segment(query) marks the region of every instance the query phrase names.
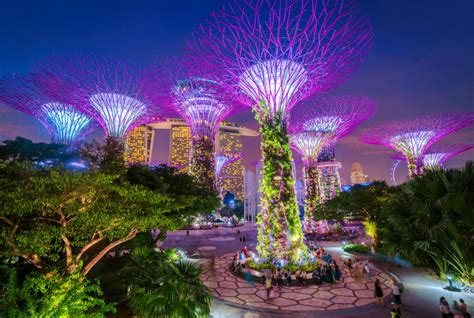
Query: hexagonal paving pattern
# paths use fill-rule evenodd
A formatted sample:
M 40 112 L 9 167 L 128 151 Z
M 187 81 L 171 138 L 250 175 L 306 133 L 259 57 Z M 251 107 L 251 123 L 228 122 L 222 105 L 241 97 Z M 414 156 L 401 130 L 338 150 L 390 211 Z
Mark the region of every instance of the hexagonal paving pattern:
M 289 311 L 315 311 L 348 309 L 361 306 L 365 306 L 376 303 L 373 292 L 375 279 L 379 279 L 382 285 L 385 298 L 390 296 L 390 277 L 385 273 L 374 267 L 371 273 L 370 282 L 359 281 L 347 271 L 343 270 L 342 280 L 332 285 L 325 284 L 318 286 L 284 286 L 280 291 L 275 285 L 268 299 L 264 284 L 257 282 L 248 282 L 228 271 L 228 265 L 231 261 L 233 254 L 227 254 L 215 259 L 214 268 L 210 269 L 206 267 L 201 277 L 209 288 L 214 296 L 224 301 L 249 307 L 262 308 Z M 343 263 L 336 258 L 339 264 Z

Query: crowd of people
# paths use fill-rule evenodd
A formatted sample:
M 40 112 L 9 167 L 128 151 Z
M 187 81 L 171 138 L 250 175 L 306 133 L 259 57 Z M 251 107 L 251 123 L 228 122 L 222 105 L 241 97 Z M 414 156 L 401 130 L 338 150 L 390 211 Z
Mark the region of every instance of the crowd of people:
M 442 318 L 469 318 L 472 316 L 468 313 L 467 308 L 467 306 L 463 299 L 459 299 L 459 301 L 454 300 L 453 302 L 453 306 L 451 307 L 445 297 L 441 297 L 439 301 L 439 309 Z

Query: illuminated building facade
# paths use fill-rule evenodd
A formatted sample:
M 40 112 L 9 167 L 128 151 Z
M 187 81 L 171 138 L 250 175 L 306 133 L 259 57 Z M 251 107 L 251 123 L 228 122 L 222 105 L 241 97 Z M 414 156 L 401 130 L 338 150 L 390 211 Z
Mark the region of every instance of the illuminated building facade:
M 220 124 L 216 137 L 215 146 L 216 156 L 224 156 L 234 159 L 224 166 L 220 172 L 218 178 L 219 188 L 222 193 L 229 192 L 233 193 L 237 199 L 244 200 L 244 166 L 242 156 L 242 136 L 258 136 L 257 132 L 237 125 L 232 123 L 224 122 Z M 170 164 L 185 172 L 189 172 L 190 152 L 191 135 L 190 130 L 185 121 L 180 119 L 169 119 L 162 122 L 150 124 L 148 125 L 155 129 L 170 129 L 170 139 L 169 160 Z
M 151 151 L 154 139 L 154 130 L 150 127 L 146 125 L 136 126 L 133 130 L 131 130 L 127 136 L 125 144 L 125 161 L 130 164 L 135 164 L 137 163 L 146 165 L 150 164 L 151 160 Z

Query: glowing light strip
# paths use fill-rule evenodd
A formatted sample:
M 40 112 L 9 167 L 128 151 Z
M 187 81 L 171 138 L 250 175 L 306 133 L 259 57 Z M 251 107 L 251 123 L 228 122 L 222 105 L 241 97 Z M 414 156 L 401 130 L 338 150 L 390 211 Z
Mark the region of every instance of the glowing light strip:
M 286 60 L 271 60 L 258 63 L 246 69 L 244 73 L 240 76 L 239 85 L 243 92 L 262 107 L 267 108 L 272 115 L 276 113 L 285 113 L 285 111 L 293 106 L 294 102 L 294 96 L 304 85 L 308 80 L 305 68 L 301 65 L 295 62 Z
M 332 132 L 336 132 L 337 130 L 343 122 L 343 119 L 339 117 L 335 116 L 320 116 L 322 117 L 317 117 L 309 120 L 304 123 L 303 126 L 305 130 L 309 131 Z
M 54 137 L 53 135 L 54 142 L 62 144 L 71 144 L 77 139 L 83 130 L 87 127 L 91 120 L 84 114 L 78 111 L 71 105 L 52 102 L 54 103 L 47 103 L 41 106 L 43 112 L 44 112 L 46 119 L 54 128 Z
M 436 132 L 427 130 L 425 131 L 418 131 L 410 132 L 403 134 L 395 136 L 390 140 L 394 147 L 399 150 L 406 154 L 407 153 L 414 157 L 414 158 L 418 158 L 423 155 L 424 151 L 430 140 L 436 136 Z
M 128 96 L 114 93 L 98 93 L 100 94 L 95 94 L 90 97 L 90 101 L 91 105 L 99 114 L 105 127 L 107 134 L 119 138 L 124 138 L 130 127 L 146 113 L 146 106 L 138 100 Z

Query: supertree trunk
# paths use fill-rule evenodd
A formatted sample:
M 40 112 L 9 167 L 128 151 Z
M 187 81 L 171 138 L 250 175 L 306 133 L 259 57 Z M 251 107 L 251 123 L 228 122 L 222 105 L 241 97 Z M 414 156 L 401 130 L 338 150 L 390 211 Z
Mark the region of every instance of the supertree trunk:
M 418 167 L 417 160 L 411 156 L 407 156 L 407 166 L 410 180 L 411 179 L 413 179 L 418 173 Z
M 213 191 L 217 191 L 215 171 L 214 137 L 212 133 L 207 134 L 193 135 L 191 139 L 190 172 L 196 179 L 200 183 L 210 190 Z
M 322 201 L 330 200 L 336 197 L 341 191 L 341 182 L 339 172 L 337 166 L 328 166 L 319 169 L 319 174 L 321 182 L 322 195 L 321 196 Z
M 265 114 L 257 114 L 257 119 L 260 123 L 262 160 L 263 164 L 260 181 L 260 191 L 262 192 L 261 211 L 257 219 L 259 227 L 257 250 L 262 257 L 268 259 L 287 259 L 293 262 L 299 261 L 301 255 L 306 254 L 306 247 L 303 242 L 303 235 L 295 191 L 295 182 L 292 172 L 292 155 L 289 144 L 289 138 L 286 123 L 283 119 L 281 113 L 277 113 L 273 118 Z
M 304 163 L 305 189 L 305 206 L 304 223 L 304 227 L 306 231 L 310 231 L 313 227 L 313 217 L 321 201 L 321 195 L 322 195 L 320 182 L 319 173 L 318 169 L 316 165 L 316 160 L 307 159 Z

